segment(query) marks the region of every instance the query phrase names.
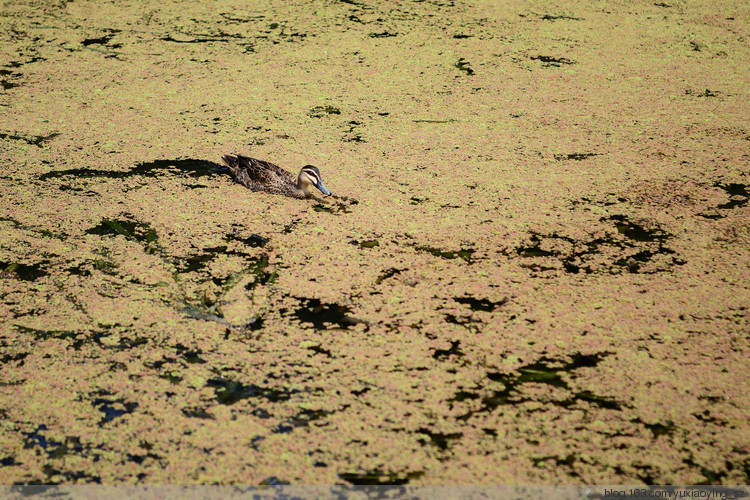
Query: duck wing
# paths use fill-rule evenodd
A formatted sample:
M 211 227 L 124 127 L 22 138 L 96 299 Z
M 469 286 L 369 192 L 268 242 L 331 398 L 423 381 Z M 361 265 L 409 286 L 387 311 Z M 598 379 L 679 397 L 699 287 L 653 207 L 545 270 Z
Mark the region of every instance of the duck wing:
M 226 155 L 221 158 L 229 169 L 231 174 L 236 181 L 254 191 L 271 191 L 276 187 L 289 184 L 296 185 L 296 177 L 291 173 L 272 163 L 265 161 L 240 155 Z

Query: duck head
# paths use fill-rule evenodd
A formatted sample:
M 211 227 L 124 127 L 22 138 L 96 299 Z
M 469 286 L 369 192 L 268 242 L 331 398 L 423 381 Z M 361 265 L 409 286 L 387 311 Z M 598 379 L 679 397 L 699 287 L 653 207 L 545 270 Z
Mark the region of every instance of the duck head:
M 311 197 L 310 187 L 314 186 L 320 190 L 324 195 L 331 195 L 331 193 L 324 184 L 319 169 L 312 165 L 307 165 L 302 168 L 298 178 L 298 187 L 304 192 L 307 197 Z

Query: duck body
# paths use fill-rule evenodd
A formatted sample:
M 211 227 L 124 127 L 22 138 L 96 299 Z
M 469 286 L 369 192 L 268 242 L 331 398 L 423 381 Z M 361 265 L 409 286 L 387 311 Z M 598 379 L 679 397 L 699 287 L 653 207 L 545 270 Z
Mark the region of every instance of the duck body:
M 310 190 L 311 187 L 317 187 L 323 194 L 330 195 L 331 193 L 323 183 L 319 169 L 312 165 L 307 165 L 302 168 L 298 176 L 272 163 L 240 155 L 226 155 L 221 158 L 229 169 L 232 176 L 237 182 L 254 191 L 259 191 L 301 199 L 309 198 L 313 196 Z

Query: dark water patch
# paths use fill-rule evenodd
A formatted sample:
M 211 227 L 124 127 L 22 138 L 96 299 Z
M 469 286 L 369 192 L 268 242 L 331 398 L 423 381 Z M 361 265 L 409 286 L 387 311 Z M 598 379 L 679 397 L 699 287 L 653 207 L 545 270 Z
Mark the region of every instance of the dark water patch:
M 213 388 L 217 399 L 220 404 L 231 405 L 244 399 L 265 399 L 272 402 L 288 401 L 292 395 L 300 391 L 294 389 L 290 390 L 283 390 L 266 388 L 253 384 L 246 384 L 228 379 L 222 378 L 215 378 L 209 380 L 206 385 Z
M 100 476 L 88 474 L 82 471 L 72 471 L 55 468 L 50 464 L 45 464 L 41 469 L 45 476 L 43 481 L 36 484 L 52 485 L 73 484 L 102 484 Z M 35 486 L 30 491 L 29 495 L 39 495 L 39 486 Z M 57 494 L 52 490 L 50 496 Z M 31 482 L 27 484 L 35 484 L 34 482 Z
M 708 89 L 698 92 L 689 89 L 685 90 L 685 94 L 696 97 L 713 98 L 721 96 L 721 92 L 717 91 L 713 91 Z
M 460 340 L 450 341 L 451 347 L 447 349 L 436 349 L 432 355 L 433 359 L 440 360 L 445 360 L 451 357 L 451 356 L 455 356 L 459 358 L 464 356 L 464 354 L 460 348 Z
M 415 246 L 415 250 L 429 253 L 435 256 L 451 260 L 459 258 L 470 264 L 472 263 L 472 254 L 476 251 L 472 249 L 463 248 L 457 251 L 445 251 L 438 248 L 427 246 Z
M 470 76 L 475 74 L 474 70 L 470 67 L 470 63 L 463 58 L 460 58 L 454 65 L 454 67 L 468 75 Z
M 329 106 L 318 106 L 314 107 L 308 112 L 308 116 L 315 118 L 319 118 L 330 115 L 340 115 L 341 113 L 340 109 L 336 107 L 328 105 Z
M 419 471 L 403 473 L 390 472 L 386 473 L 376 470 L 368 472 L 344 473 L 337 474 L 339 478 L 353 485 L 374 485 L 389 485 L 400 486 L 408 484 L 410 481 L 418 479 L 424 475 L 424 471 Z M 399 488 L 395 489 L 390 494 L 388 489 L 384 490 L 379 488 L 372 492 L 378 498 L 391 498 L 391 494 L 403 495 L 403 490 Z M 362 492 L 367 494 L 366 487 Z
M 452 36 L 455 39 L 464 39 L 469 38 L 474 36 L 472 35 L 460 34 L 456 34 Z
M 317 212 L 334 213 L 334 209 L 332 207 L 321 204 L 317 204 L 313 206 L 313 210 Z
M 419 438 L 419 442 L 423 445 L 433 445 L 441 451 L 447 451 L 452 442 L 462 437 L 463 433 L 459 432 L 455 433 L 441 433 L 432 431 L 426 428 L 421 428 L 416 431 L 429 437 L 429 441 L 421 438 Z
M 48 452 L 52 451 L 57 448 L 63 446 L 63 443 L 47 438 L 44 434 L 48 429 L 46 425 L 43 424 L 38 426 L 36 430 L 31 432 L 22 432 L 26 437 L 23 448 L 28 449 L 36 447 L 40 447 L 44 450 Z M 52 450 L 48 450 L 51 446 Z
M 453 397 L 448 400 L 448 402 L 460 402 L 468 400 L 472 400 L 480 398 L 479 394 L 474 392 L 470 392 L 465 390 L 461 390 L 456 392 Z
M 112 236 L 121 235 L 130 240 L 137 241 L 143 244 L 146 253 L 150 254 L 162 250 L 158 242 L 158 236 L 155 230 L 149 224 L 127 219 L 112 220 L 104 218 L 100 224 L 87 230 L 85 234 L 90 234 L 104 236 Z
M 331 195 L 325 199 L 326 203 L 319 203 L 313 206 L 313 210 L 317 212 L 321 212 L 337 214 L 342 213 L 347 214 L 352 212 L 352 206 L 359 204 L 358 200 L 343 196 Z M 333 204 L 328 204 L 330 200 Z
M 43 237 L 59 239 L 60 240 L 65 240 L 67 237 L 67 235 L 61 234 L 55 234 L 50 231 L 46 229 L 41 229 L 30 226 L 22 223 L 12 218 L 8 217 L 0 217 L 0 222 L 8 222 L 12 224 L 14 228 L 33 232 Z
M 216 257 L 216 255 L 225 251 L 227 247 L 223 246 L 224 247 L 214 247 L 215 252 L 210 250 L 204 253 L 197 255 L 178 259 L 177 263 L 177 267 L 180 273 L 187 273 L 201 271 Z
M 54 339 L 67 340 L 71 341 L 71 347 L 75 350 L 79 350 L 83 344 L 92 339 L 82 332 L 70 330 L 45 330 L 27 327 L 17 324 L 13 324 L 14 328 L 20 332 L 33 335 L 35 339 L 41 341 L 49 339 Z
M 360 241 L 355 239 L 350 241 L 349 240 L 349 244 L 359 246 L 360 249 L 367 249 L 374 248 L 380 246 L 379 241 L 375 239 L 371 240 L 366 240 Z
M 430 200 L 429 199 L 428 197 L 422 196 L 417 195 L 410 198 L 410 204 L 415 205 L 424 203 Z
M 385 271 L 376 279 L 375 284 L 378 285 L 382 283 L 384 281 L 396 275 L 401 273 L 403 270 L 394 268 L 389 268 L 389 269 Z
M 713 185 L 723 190 L 733 198 L 729 202 L 716 206 L 720 209 L 733 209 L 739 207 L 745 206 L 750 198 L 750 192 L 748 192 L 748 185 L 744 184 L 734 183 L 725 184 L 717 183 Z
M 479 321 L 468 316 L 456 316 L 449 313 L 444 315 L 445 319 L 447 323 L 466 326 Z
M 275 486 L 280 486 L 288 485 L 292 484 L 288 481 L 283 480 L 275 476 L 271 476 L 262 480 L 258 485 L 262 487 Z
M 605 220 L 614 221 L 617 231 L 625 237 L 638 242 L 651 242 L 656 241 L 663 242 L 671 236 L 659 229 L 647 229 L 637 223 L 630 221 L 628 216 L 624 215 L 614 215 Z
M 560 67 L 564 65 L 569 65 L 576 64 L 576 62 L 572 60 L 565 58 L 557 58 L 555 57 L 538 55 L 529 58 L 532 60 L 536 60 L 542 62 L 544 67 Z
M 182 414 L 189 418 L 194 418 L 210 420 L 215 420 L 215 417 L 209 413 L 205 409 L 197 408 L 182 408 Z
M 572 153 L 570 154 L 555 154 L 554 159 L 559 161 L 570 160 L 580 161 L 595 156 L 599 155 L 599 153 Z
M 55 132 L 47 135 L 30 136 L 7 133 L 0 133 L 0 139 L 18 140 L 28 143 L 26 144 L 34 145 L 41 148 L 43 147 L 45 143 L 62 134 Z
M 0 69 L 0 76 L 9 78 L 4 78 L 0 79 L 0 85 L 4 90 L 8 90 L 12 88 L 18 87 L 21 85 L 11 80 L 19 78 L 23 75 L 20 73 L 5 69 Z
M 49 274 L 47 272 L 42 270 L 41 267 L 47 262 L 30 265 L 21 264 L 17 262 L 8 262 L 0 261 L 0 279 L 16 279 L 26 281 L 33 281 Z
M 91 190 L 87 190 L 80 188 L 74 187 L 66 184 L 62 184 L 58 186 L 58 190 L 65 191 L 69 191 L 80 194 L 84 196 L 99 196 L 99 193 Z
M 569 384 L 562 375 L 575 376 L 575 371 L 584 367 L 596 367 L 600 361 L 611 354 L 609 351 L 589 355 L 575 354 L 568 360 L 542 358 L 538 362 L 521 367 L 518 372 L 509 374 L 497 372 L 487 372 L 487 377 L 490 381 L 503 383 L 504 388 L 482 398 L 483 407 L 479 412 L 492 411 L 500 405 L 515 404 L 533 400 L 522 395 L 521 386 L 526 383 L 541 383 L 565 390 L 570 391 Z M 602 408 L 615 409 L 620 409 L 620 405 L 612 399 L 596 395 L 589 391 L 580 391 L 561 401 L 551 401 L 550 403 L 566 408 L 570 407 L 579 401 L 584 401 Z M 460 418 L 465 420 L 475 412 L 470 412 Z
M 370 33 L 368 36 L 371 38 L 381 38 L 394 37 L 398 36 L 398 33 L 394 33 L 386 31 L 382 31 L 384 32 L 374 33 Z
M 0 357 L 0 364 L 5 364 L 13 362 L 21 361 L 22 363 L 17 364 L 16 366 L 20 366 L 24 365 L 22 361 L 31 353 L 27 352 L 12 354 L 6 354 Z
M 455 119 L 447 119 L 443 120 L 433 119 L 416 119 L 412 122 L 419 123 L 424 123 L 441 124 L 452 123 L 458 121 Z
M 278 275 L 275 269 L 270 272 L 267 269 L 269 265 L 268 254 L 264 254 L 256 259 L 252 259 L 252 263 L 246 268 L 244 272 L 251 274 L 255 280 L 245 285 L 245 290 L 251 290 L 255 288 L 259 285 L 267 285 L 272 284 L 277 280 Z
M 194 38 L 192 38 L 181 40 L 168 35 L 160 38 L 160 40 L 169 42 L 191 44 L 220 42 L 225 43 L 235 41 L 233 40 L 244 38 L 243 35 L 222 33 L 220 36 L 212 35 L 198 35 Z
M 538 257 L 555 256 L 559 254 L 554 251 L 543 250 L 540 247 L 542 240 L 537 234 L 532 234 L 529 245 L 520 246 L 515 249 L 517 255 L 524 257 Z
M 18 465 L 22 465 L 22 463 L 21 462 L 17 462 L 13 456 L 9 456 L 4 458 L 0 459 L 0 466 L 5 467 L 13 466 Z
M 355 130 L 361 123 L 356 121 L 350 121 L 348 130 L 345 131 L 345 135 L 342 139 L 343 142 L 353 142 L 362 143 L 366 141 L 359 132 Z
M 454 300 L 459 303 L 467 305 L 474 311 L 485 311 L 490 312 L 507 303 L 509 299 L 505 298 L 494 302 L 486 298 L 480 299 L 474 297 L 466 296 L 464 297 L 454 297 Z
M 138 406 L 138 403 L 134 402 L 127 402 L 123 399 L 95 398 L 91 404 L 104 414 L 103 418 L 99 421 L 99 427 L 123 415 L 132 413 Z
M 114 37 L 114 34 L 109 34 L 98 38 L 89 38 L 82 40 L 81 44 L 85 46 L 96 45 L 104 45 L 108 44 L 110 40 Z
M 94 269 L 108 275 L 116 275 L 119 266 L 115 263 L 107 259 L 96 259 L 91 263 Z M 86 273 L 91 274 L 84 270 L 81 274 Z
M 350 308 L 336 304 L 324 304 L 319 299 L 297 298 L 301 306 L 295 311 L 295 315 L 301 323 L 312 323 L 315 329 L 330 329 L 331 327 L 325 325 L 336 325 L 340 328 L 347 329 L 354 324 L 363 323 L 367 323 L 365 321 L 349 316 Z M 283 314 L 287 310 L 282 310 Z
M 199 356 L 204 352 L 199 349 L 190 349 L 179 342 L 175 347 L 175 351 L 177 355 L 183 358 L 187 363 L 192 364 L 204 364 L 207 362 Z
M 322 347 L 319 345 L 314 345 L 306 348 L 316 354 L 321 354 L 327 357 L 328 358 L 333 358 L 331 351 Z
M 226 340 L 233 331 L 256 331 L 262 329 L 264 324 L 264 318 L 261 316 L 255 316 L 251 318 L 246 322 L 242 324 L 230 324 L 223 316 L 210 312 L 206 312 L 194 306 L 186 304 L 186 306 L 180 311 L 189 317 L 206 321 L 214 321 L 227 327 L 227 331 L 224 337 Z M 208 307 L 209 311 L 213 311 L 213 307 Z
M 80 350 L 84 344 L 94 343 L 104 349 L 111 349 L 128 350 L 148 343 L 148 339 L 141 337 L 129 338 L 125 337 L 119 338 L 117 342 L 110 342 L 105 340 L 113 334 L 105 331 L 85 332 L 70 330 L 45 330 L 32 328 L 14 324 L 13 326 L 20 332 L 33 335 L 35 339 L 40 340 L 54 339 L 70 341 L 70 346 L 75 350 Z
M 296 428 L 309 426 L 313 422 L 329 415 L 334 412 L 323 410 L 308 410 L 306 409 L 281 423 L 270 432 L 284 434 L 289 433 Z
M 253 233 L 249 236 L 245 237 L 237 236 L 239 235 L 230 234 L 225 237 L 227 241 L 237 241 L 242 243 L 247 246 L 254 248 L 263 247 L 270 242 L 269 240 L 259 235 Z
M 544 15 L 540 18 L 543 20 L 551 21 L 562 20 L 584 20 L 584 18 L 570 16 L 564 15 Z
M 660 423 L 648 424 L 641 422 L 647 429 L 651 431 L 654 439 L 664 435 L 668 436 L 672 436 L 676 429 L 676 427 L 673 422 L 669 421 L 664 424 Z
M 558 259 L 566 273 L 576 274 L 581 273 L 590 274 L 598 270 L 607 270 L 611 272 L 620 267 L 627 267 L 629 272 L 641 272 L 642 263 L 655 262 L 660 265 L 651 268 L 647 273 L 662 272 L 675 265 L 681 265 L 687 262 L 675 255 L 675 251 L 665 246 L 664 242 L 673 236 L 658 228 L 647 229 L 622 214 L 600 219 L 605 222 L 614 222 L 620 238 L 608 237 L 581 241 L 568 237 L 555 234 L 547 235 L 531 233 L 530 244 L 517 247 L 514 252 L 521 257 L 554 257 Z M 560 240 L 569 244 L 565 248 L 546 250 L 540 247 L 546 240 Z M 556 270 L 556 267 L 525 264 L 521 266 L 538 271 Z M 608 253 L 616 253 L 609 259 L 596 259 L 596 256 Z M 510 256 L 511 252 L 505 251 L 504 254 Z M 672 255 L 668 260 L 663 258 Z
M 616 410 L 622 410 L 621 405 L 615 400 L 609 397 L 596 395 L 591 391 L 579 391 L 570 399 L 559 404 L 562 406 L 571 405 L 578 401 L 585 401 L 600 408 Z
M 178 159 L 174 160 L 158 160 L 151 162 L 140 163 L 126 171 L 113 171 L 85 168 L 73 169 L 49 172 L 39 176 L 40 180 L 63 177 L 86 178 L 97 178 L 120 179 L 136 176 L 148 178 L 159 176 L 165 173 L 181 175 L 193 178 L 197 178 L 222 174 L 228 174 L 229 170 L 224 166 L 210 161 L 195 159 Z

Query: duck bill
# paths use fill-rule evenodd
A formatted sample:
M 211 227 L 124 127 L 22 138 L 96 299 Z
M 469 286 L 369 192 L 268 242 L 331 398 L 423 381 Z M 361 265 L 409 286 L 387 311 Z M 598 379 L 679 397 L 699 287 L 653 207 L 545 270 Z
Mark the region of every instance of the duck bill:
M 328 189 L 323 183 L 322 181 L 319 181 L 317 185 L 315 186 L 325 195 L 331 195 L 331 193 Z

